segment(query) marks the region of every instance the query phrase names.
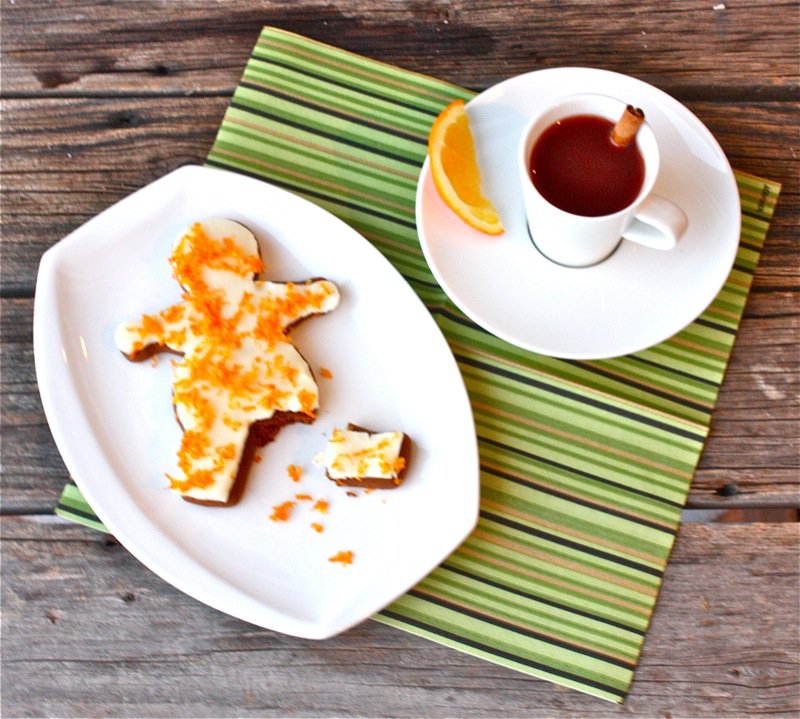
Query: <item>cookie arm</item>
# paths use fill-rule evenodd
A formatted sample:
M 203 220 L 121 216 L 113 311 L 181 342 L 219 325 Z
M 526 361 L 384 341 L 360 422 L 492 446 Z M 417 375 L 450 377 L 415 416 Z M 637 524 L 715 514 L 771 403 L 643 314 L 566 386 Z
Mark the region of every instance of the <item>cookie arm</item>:
M 273 308 L 280 320 L 281 325 L 285 330 L 306 317 L 328 313 L 337 307 L 340 299 L 338 288 L 333 282 L 323 279 L 314 279 L 301 283 L 274 283 L 266 281 L 259 281 L 255 283 L 256 289 L 256 295 L 274 304 Z
M 167 350 L 181 354 L 186 335 L 184 318 L 186 309 L 183 303 L 178 303 L 154 315 L 143 315 L 138 321 L 120 324 L 116 329 L 114 338 L 117 348 L 129 359 L 136 361 L 145 359 L 159 352 Z

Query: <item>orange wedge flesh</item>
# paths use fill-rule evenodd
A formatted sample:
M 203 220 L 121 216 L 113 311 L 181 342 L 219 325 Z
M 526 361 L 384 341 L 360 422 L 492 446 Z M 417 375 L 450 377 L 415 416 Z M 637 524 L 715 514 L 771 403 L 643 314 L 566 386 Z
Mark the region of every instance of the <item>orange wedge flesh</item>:
M 445 108 L 436 119 L 429 134 L 428 147 L 432 177 L 438 192 L 445 204 L 470 226 L 488 235 L 500 235 L 504 230 L 496 210 L 490 200 L 482 194 L 480 184 L 480 172 L 476 155 L 474 142 L 463 100 L 456 100 Z

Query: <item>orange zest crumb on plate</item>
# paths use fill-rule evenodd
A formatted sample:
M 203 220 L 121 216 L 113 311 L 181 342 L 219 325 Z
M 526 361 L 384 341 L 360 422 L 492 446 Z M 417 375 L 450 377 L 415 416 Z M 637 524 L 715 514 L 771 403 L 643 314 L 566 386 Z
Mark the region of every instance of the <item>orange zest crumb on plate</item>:
M 330 379 L 334 376 L 332 373 L 329 369 L 325 367 L 321 367 L 320 370 L 320 374 L 323 378 Z
M 291 510 L 295 505 L 295 502 L 291 501 L 286 501 L 281 504 L 273 506 L 273 511 L 269 518 L 273 521 L 288 521 Z
M 313 497 L 309 494 L 295 494 L 295 498 L 298 500 L 303 501 L 312 501 Z
M 324 499 L 320 499 L 314 504 L 313 509 L 318 511 L 323 514 L 328 514 L 329 505 L 328 501 Z
M 334 555 L 328 558 L 328 561 L 334 563 L 340 563 L 344 565 L 348 565 L 352 564 L 353 560 L 353 552 L 349 550 L 344 551 L 339 551 Z
M 322 533 L 324 530 L 324 526 L 318 523 L 311 523 L 310 526 L 314 531 L 318 533 Z
M 287 472 L 290 478 L 295 482 L 299 482 L 299 481 L 303 474 L 303 469 L 299 466 L 294 464 L 290 464 L 287 468 Z

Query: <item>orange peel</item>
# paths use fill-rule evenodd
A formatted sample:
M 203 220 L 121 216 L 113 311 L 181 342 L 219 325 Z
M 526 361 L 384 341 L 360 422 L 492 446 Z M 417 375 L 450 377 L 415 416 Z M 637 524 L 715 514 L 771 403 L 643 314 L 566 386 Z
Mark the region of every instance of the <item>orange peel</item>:
M 468 225 L 481 232 L 491 235 L 503 234 L 504 230 L 494 205 L 481 191 L 481 179 L 474 140 L 463 100 L 456 100 L 447 106 L 439 115 L 432 125 L 428 140 L 428 152 L 432 177 L 438 193 L 447 206 Z

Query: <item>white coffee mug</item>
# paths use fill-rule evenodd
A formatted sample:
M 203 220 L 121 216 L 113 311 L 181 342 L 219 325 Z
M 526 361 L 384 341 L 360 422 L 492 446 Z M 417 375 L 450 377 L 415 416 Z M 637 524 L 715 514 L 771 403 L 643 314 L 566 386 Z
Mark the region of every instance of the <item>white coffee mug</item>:
M 583 216 L 564 211 L 552 204 L 541 195 L 531 179 L 530 162 L 533 147 L 543 132 L 558 120 L 577 115 L 596 115 L 616 123 L 625 111 L 626 103 L 611 97 L 595 94 L 579 94 L 561 98 L 527 124 L 519 142 L 518 163 L 529 232 L 535 245 L 542 254 L 556 263 L 571 267 L 585 267 L 599 263 L 611 255 L 623 239 L 659 250 L 672 250 L 687 227 L 688 219 L 685 213 L 671 201 L 652 192 L 659 171 L 660 157 L 655 136 L 646 122 L 639 128 L 636 139 L 645 167 L 644 179 L 638 195 L 627 207 L 606 216 Z

